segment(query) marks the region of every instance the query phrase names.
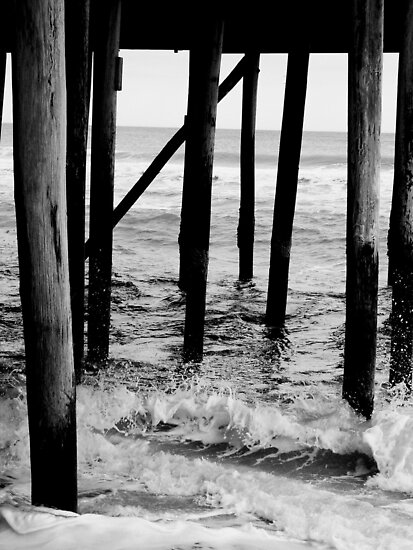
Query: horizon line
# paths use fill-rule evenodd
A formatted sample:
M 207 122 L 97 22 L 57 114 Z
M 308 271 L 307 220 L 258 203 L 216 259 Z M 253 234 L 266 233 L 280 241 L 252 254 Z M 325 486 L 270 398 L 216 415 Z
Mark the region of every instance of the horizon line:
M 118 128 L 136 128 L 159 129 L 178 130 L 182 126 L 158 125 L 149 125 L 141 124 L 143 125 L 117 123 L 116 126 Z M 313 129 L 309 128 L 303 130 L 303 134 L 308 133 L 335 133 L 346 134 L 348 129 L 341 130 L 333 129 L 330 130 L 326 129 Z M 217 127 L 216 130 L 219 131 L 241 131 L 241 127 Z M 256 128 L 256 132 L 279 132 L 282 130 L 280 128 L 276 129 L 272 128 Z M 395 135 L 395 131 L 383 130 L 380 135 L 386 134 Z M 1 125 L 13 125 L 13 121 L 3 121 Z M 89 124 L 89 128 L 93 128 L 91 124 Z

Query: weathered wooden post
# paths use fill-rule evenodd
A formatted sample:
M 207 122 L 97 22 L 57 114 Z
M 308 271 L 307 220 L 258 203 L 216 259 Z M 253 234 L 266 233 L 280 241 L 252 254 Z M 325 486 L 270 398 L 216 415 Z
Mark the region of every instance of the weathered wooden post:
M 380 158 L 381 88 L 383 41 L 383 0 L 353 0 L 353 33 L 349 55 L 348 116 L 348 176 L 346 318 L 343 395 L 354 409 L 366 417 L 370 417 L 373 411 L 377 329 L 378 257 L 378 217 Z
M 212 16 L 203 21 L 198 30 L 196 43 L 190 52 L 188 103 L 186 126 L 187 133 L 181 218 L 181 227 L 179 239 L 181 258 L 180 285 L 186 292 L 186 308 L 183 355 L 185 361 L 201 361 L 203 354 L 203 343 L 210 228 L 212 174 L 219 78 L 223 38 L 223 20 Z
M 89 114 L 91 51 L 89 45 L 90 0 L 65 0 L 67 106 L 67 149 L 66 182 L 68 218 L 69 267 L 70 277 L 74 357 L 76 381 L 80 383 L 84 354 L 84 330 L 85 260 L 84 255 L 85 231 L 85 198 L 86 164 Z
M 253 271 L 254 236 L 255 228 L 255 133 L 257 98 L 257 91 L 260 54 L 255 52 L 246 54 L 245 58 L 246 66 L 243 82 L 242 120 L 241 135 L 240 162 L 240 207 L 237 240 L 239 251 L 239 279 L 244 282 L 253 278 Z
M 288 58 L 282 125 L 280 139 L 277 178 L 274 208 L 268 289 L 266 313 L 266 322 L 268 326 L 280 328 L 284 325 L 286 311 L 291 242 L 296 200 L 300 157 L 302 140 L 309 58 L 308 47 L 302 50 L 290 52 Z
M 77 507 L 77 479 L 75 394 L 68 259 L 65 183 L 66 143 L 66 92 L 65 67 L 64 0 L 21 0 L 16 3 L 16 37 L 13 55 L 13 88 L 14 170 L 21 299 L 23 315 L 26 362 L 28 412 L 29 422 L 33 504 L 42 505 L 75 511 Z
M 410 389 L 412 385 L 413 338 L 413 0 L 404 0 L 402 4 L 404 25 L 401 30 L 402 36 L 399 60 L 398 89 L 395 148 L 394 181 L 388 245 L 389 261 L 389 278 L 393 286 L 391 324 L 392 329 L 390 369 L 390 384 L 396 384 L 404 382 Z
M 91 160 L 90 216 L 90 239 L 93 244 L 90 251 L 89 267 L 88 328 L 88 358 L 92 361 L 101 361 L 107 359 L 109 351 L 110 309 L 111 293 L 112 253 L 113 236 L 112 223 L 114 192 L 115 143 L 116 131 L 116 90 L 119 45 L 121 0 L 101 0 L 97 12 L 97 24 L 94 52 L 93 93 Z
M 6 63 L 7 55 L 5 50 L 0 50 L 0 137 L 1 139 L 2 123 L 3 110 L 4 96 L 5 83 L 6 67 Z

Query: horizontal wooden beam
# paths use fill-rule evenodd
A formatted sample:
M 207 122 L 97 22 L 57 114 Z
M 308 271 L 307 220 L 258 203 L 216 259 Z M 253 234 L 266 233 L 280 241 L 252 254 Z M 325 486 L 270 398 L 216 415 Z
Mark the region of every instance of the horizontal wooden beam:
M 296 2 L 278 2 L 275 7 L 270 4 L 259 9 L 237 10 L 224 14 L 225 32 L 223 47 L 223 53 L 243 53 L 251 49 L 252 44 L 258 53 L 288 53 L 293 49 L 298 52 L 301 35 L 295 31 L 304 23 L 309 30 L 310 40 L 310 53 L 348 53 L 351 42 L 352 19 L 351 12 L 352 1 L 346 0 L 314 0 L 311 4 L 311 9 L 305 11 L 306 0 Z M 135 0 L 122 0 L 122 10 L 124 15 L 121 28 L 120 45 L 121 49 L 170 50 L 190 50 L 196 38 L 195 29 L 199 28 L 200 11 L 197 3 L 193 3 L 193 7 L 177 3 L 162 6 L 162 16 L 159 16 L 159 6 L 154 3 L 144 6 Z M 400 48 L 400 31 L 403 21 L 401 2 L 393 0 L 385 0 L 384 45 L 384 52 L 398 52 Z M 14 0 L 2 0 L 0 10 L 0 49 L 5 48 L 10 51 L 13 40 L 14 29 L 13 20 Z M 92 9 L 99 9 L 100 0 L 92 0 Z M 140 32 L 135 32 L 138 21 Z M 94 30 L 92 25 L 92 40 Z

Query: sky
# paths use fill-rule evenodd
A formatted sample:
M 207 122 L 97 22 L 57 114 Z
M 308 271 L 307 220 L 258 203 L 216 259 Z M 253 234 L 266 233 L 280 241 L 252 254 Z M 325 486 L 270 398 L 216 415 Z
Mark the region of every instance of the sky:
M 186 111 L 189 55 L 187 51 L 141 51 L 121 50 L 120 55 L 123 59 L 123 87 L 117 97 L 117 124 L 124 126 L 156 126 L 177 128 L 182 125 Z M 347 56 L 343 54 L 311 54 L 310 59 L 304 126 L 306 131 L 347 131 Z M 261 54 L 259 72 L 256 126 L 258 130 L 277 130 L 281 128 L 287 56 L 283 54 Z M 394 132 L 396 107 L 398 54 L 384 54 L 383 75 L 382 132 Z M 218 106 L 217 128 L 240 128 L 241 114 L 242 86 L 240 82 Z M 10 58 L 8 56 L 3 122 L 12 122 L 11 95 Z M 226 77 L 242 56 L 233 54 L 224 54 L 222 58 L 220 80 Z

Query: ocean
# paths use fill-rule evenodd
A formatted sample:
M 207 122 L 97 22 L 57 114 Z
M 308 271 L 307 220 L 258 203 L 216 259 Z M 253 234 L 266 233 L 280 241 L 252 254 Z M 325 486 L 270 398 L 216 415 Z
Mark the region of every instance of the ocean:
M 394 135 L 383 134 L 380 206 L 380 256 L 378 338 L 375 411 L 370 421 L 357 416 L 341 397 L 345 312 L 346 133 L 304 132 L 291 257 L 286 329 L 275 338 L 264 325 L 273 208 L 280 132 L 256 131 L 256 231 L 253 281 L 238 282 L 237 232 L 240 182 L 239 165 L 240 131 L 217 129 L 213 183 L 212 218 L 206 316 L 204 361 L 199 366 L 181 364 L 185 299 L 177 284 L 179 261 L 178 245 L 184 150 L 180 149 L 114 231 L 112 318 L 109 361 L 100 371 L 87 373 L 77 391 L 79 514 L 31 507 L 27 416 L 13 188 L 12 126 L 4 124 L 0 149 L 0 549 L 162 549 L 318 549 L 397 550 L 413 548 L 413 406 L 401 388 L 388 387 L 389 367 L 391 290 L 387 287 L 387 236 L 393 175 Z M 172 135 L 175 129 L 118 127 L 114 204 L 118 203 Z

